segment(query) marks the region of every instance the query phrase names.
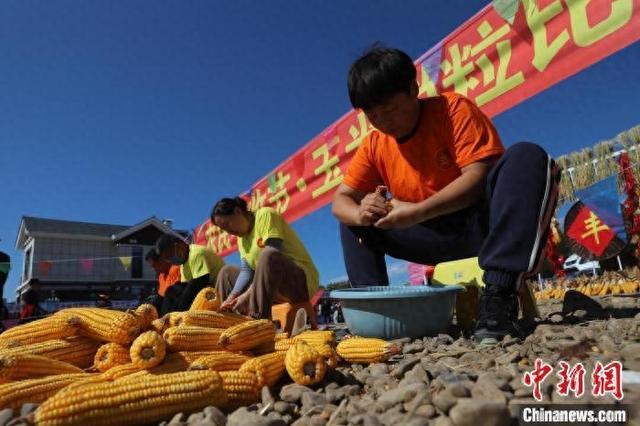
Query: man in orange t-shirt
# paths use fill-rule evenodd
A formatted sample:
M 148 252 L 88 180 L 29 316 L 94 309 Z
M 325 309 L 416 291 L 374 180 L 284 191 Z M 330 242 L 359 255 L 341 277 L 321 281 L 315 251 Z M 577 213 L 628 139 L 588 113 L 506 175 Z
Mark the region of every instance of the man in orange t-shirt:
M 400 50 L 376 47 L 357 60 L 349 71 L 348 83 L 350 100 L 354 108 L 361 108 L 375 129 L 365 138 L 352 159 L 344 179 L 334 196 L 333 213 L 340 221 L 341 240 L 349 280 L 356 286 L 389 284 L 384 255 L 419 263 L 430 264 L 476 256 L 484 270 L 485 291 L 480 302 L 480 313 L 474 336 L 485 343 L 494 343 L 507 334 L 517 335 L 515 323 L 518 314 L 517 289 L 523 278 L 537 267 L 556 200 L 559 173 L 555 164 L 542 148 L 531 143 L 518 143 L 505 150 L 494 126 L 478 107 L 464 97 L 454 93 L 419 100 L 415 66 L 410 57 Z
M 173 285 L 180 282 L 181 278 L 180 265 L 172 265 L 162 260 L 155 249 L 152 249 L 146 254 L 145 259 L 158 275 L 158 288 L 157 292 L 158 296 L 153 303 L 158 309 L 162 304 L 163 299 L 168 288 Z

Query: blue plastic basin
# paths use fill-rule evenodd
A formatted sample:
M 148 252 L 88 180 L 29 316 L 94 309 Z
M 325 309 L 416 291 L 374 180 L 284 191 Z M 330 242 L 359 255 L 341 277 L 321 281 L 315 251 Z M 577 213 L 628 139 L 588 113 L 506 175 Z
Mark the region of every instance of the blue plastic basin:
M 351 333 L 362 336 L 390 339 L 405 337 L 417 338 L 445 332 L 451 324 L 455 305 L 456 292 L 465 289 L 461 286 L 450 285 L 446 286 L 375 286 L 336 290 L 331 292 L 331 297 L 340 300 L 345 320 Z

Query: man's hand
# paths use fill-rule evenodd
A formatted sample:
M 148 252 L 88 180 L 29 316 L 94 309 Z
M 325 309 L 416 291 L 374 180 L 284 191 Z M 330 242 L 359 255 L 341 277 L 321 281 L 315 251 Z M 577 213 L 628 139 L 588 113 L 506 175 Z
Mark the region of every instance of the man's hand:
M 221 311 L 229 311 L 234 309 L 237 303 L 238 299 L 238 295 L 231 293 L 227 298 L 221 305 L 219 309 Z
M 393 229 L 406 228 L 421 222 L 422 221 L 419 215 L 419 210 L 417 204 L 413 203 L 400 201 L 396 199 L 392 199 L 388 202 L 392 208 L 386 215 L 375 222 L 374 226 L 381 229 Z
M 385 197 L 386 192 L 386 188 L 382 187 L 378 187 L 374 193 L 369 193 L 360 201 L 359 210 L 359 221 L 361 226 L 368 226 L 373 224 L 388 214 L 388 208 L 387 201 Z

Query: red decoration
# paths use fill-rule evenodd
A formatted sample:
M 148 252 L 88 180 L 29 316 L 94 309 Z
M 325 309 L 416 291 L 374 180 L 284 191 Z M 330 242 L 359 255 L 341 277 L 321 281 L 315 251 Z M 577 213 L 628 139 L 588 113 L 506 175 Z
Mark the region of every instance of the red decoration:
M 638 208 L 639 204 L 638 197 L 638 187 L 637 182 L 633 173 L 632 165 L 629 156 L 627 152 L 622 152 L 618 158 L 620 173 L 623 179 L 624 191 L 627 197 L 622 207 L 624 220 L 627 224 L 630 237 L 638 236 L 640 233 L 640 214 L 638 214 Z M 636 248 L 636 257 L 640 257 L 640 244 Z

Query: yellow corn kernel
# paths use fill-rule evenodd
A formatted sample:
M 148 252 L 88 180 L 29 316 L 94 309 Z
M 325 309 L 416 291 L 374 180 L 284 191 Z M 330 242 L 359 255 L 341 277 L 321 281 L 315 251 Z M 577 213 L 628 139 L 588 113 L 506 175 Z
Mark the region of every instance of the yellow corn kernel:
M 190 369 L 196 370 L 197 369 L 208 369 L 220 372 L 238 370 L 246 361 L 250 359 L 248 356 L 224 351 L 220 351 L 212 354 L 201 357 L 191 363 Z
M 325 359 L 320 355 L 316 349 L 302 340 L 298 340 L 286 353 L 285 362 L 286 369 L 289 375 L 296 383 L 306 386 L 318 383 L 323 379 L 326 372 L 326 368 Z
M 165 341 L 169 350 L 173 352 L 178 351 L 206 351 L 221 350 L 218 341 L 224 330 L 206 327 L 184 326 L 173 327 L 166 330 L 163 335 Z
M 225 408 L 232 409 L 243 406 L 251 405 L 259 400 L 259 388 L 257 385 L 257 378 L 255 374 L 250 372 L 228 371 L 219 372 L 223 383 L 223 387 L 227 395 L 228 402 Z
M 295 344 L 296 340 L 293 338 L 286 338 L 282 339 L 276 340 L 274 347 L 275 351 L 278 351 L 285 352 L 291 347 Z
M 43 342 L 51 340 L 67 338 L 73 336 L 77 333 L 80 322 L 78 318 L 70 317 L 49 316 L 45 318 L 37 320 L 11 328 L 0 334 L 0 347 L 10 347 L 18 344 L 23 345 Z
M 24 380 L 11 382 L 0 385 L 0 409 L 11 408 L 15 410 L 20 410 L 21 406 L 26 403 L 42 403 L 61 389 L 74 382 L 85 379 L 94 375 L 83 373 L 73 373 L 71 374 L 63 374 Z
M 37 355 L 13 354 L 0 354 L 0 383 L 11 381 L 29 379 L 46 376 L 73 373 L 83 373 L 83 370 L 71 364 L 64 362 Z
M 258 388 L 265 386 L 272 386 L 281 378 L 285 370 L 285 352 L 276 352 L 249 359 L 240 367 L 239 371 L 244 372 L 251 372 L 255 374 L 258 380 Z
M 213 287 L 205 287 L 197 294 L 192 303 L 189 309 L 191 311 L 207 310 L 212 311 L 217 311 L 220 306 L 220 302 L 217 298 L 216 291 Z
M 228 350 L 235 351 L 250 350 L 266 343 L 274 342 L 275 338 L 275 329 L 274 324 L 269 320 L 263 319 L 261 320 L 252 320 L 235 325 L 224 330 L 219 339 L 219 345 Z
M 80 318 L 80 323 L 79 332 L 83 335 L 101 341 L 118 343 L 124 345 L 128 345 L 140 334 L 141 328 L 137 317 L 131 313 L 99 308 L 69 308 L 58 312 L 54 315 L 64 317 L 70 315 Z
M 206 370 L 154 375 L 148 374 L 136 376 L 134 380 L 127 377 L 110 382 L 92 382 L 77 386 L 59 395 L 55 395 L 43 403 L 35 412 L 35 423 L 41 426 L 74 425 L 118 425 L 123 424 L 132 425 L 153 423 L 167 419 L 179 412 L 189 412 L 201 410 L 209 405 L 222 406 L 228 404 L 220 375 L 216 372 Z
M 236 313 L 224 312 L 219 312 L 204 310 L 192 310 L 181 313 L 175 320 L 175 326 L 186 325 L 193 326 L 217 328 L 225 329 L 234 325 L 251 320 L 251 318 Z
M 341 358 L 350 363 L 373 363 L 386 361 L 392 355 L 399 353 L 400 348 L 396 345 L 377 338 L 362 338 L 359 337 L 343 340 L 338 344 L 336 349 L 337 353 Z
M 276 341 L 280 340 L 287 339 L 290 337 L 288 332 L 277 332 L 274 339 Z
M 93 363 L 95 354 L 100 343 L 88 338 L 79 336 L 70 338 L 63 340 L 54 340 L 15 347 L 10 349 L 3 350 L 3 353 L 10 354 L 25 354 L 38 355 L 57 360 L 69 363 L 81 368 L 89 368 Z
M 148 331 L 143 333 L 134 340 L 130 349 L 130 355 L 132 363 L 146 369 L 152 368 L 158 365 L 164 360 L 166 352 L 166 345 L 161 335 L 154 331 Z
M 94 365 L 99 372 L 104 372 L 116 366 L 126 364 L 131 362 L 129 353 L 129 349 L 116 343 L 106 343 L 98 348 L 94 358 Z

